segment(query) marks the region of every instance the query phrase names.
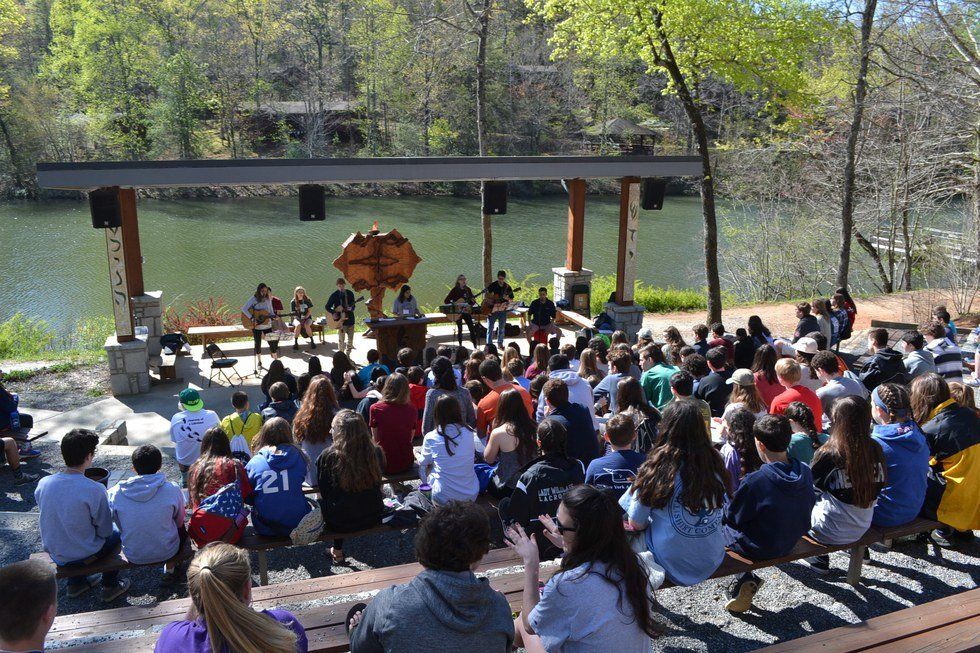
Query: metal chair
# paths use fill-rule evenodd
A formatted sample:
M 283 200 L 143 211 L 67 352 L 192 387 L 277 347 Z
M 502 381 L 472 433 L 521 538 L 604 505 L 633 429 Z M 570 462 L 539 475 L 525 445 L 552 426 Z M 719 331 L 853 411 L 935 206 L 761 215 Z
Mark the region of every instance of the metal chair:
M 220 375 L 230 386 L 241 385 L 244 383 L 244 379 L 237 370 L 236 366 L 238 362 L 237 358 L 228 358 L 216 343 L 210 343 L 205 347 L 205 352 L 211 361 L 211 372 L 209 378 L 208 388 L 212 386 L 212 382 L 216 375 Z M 229 376 L 228 369 L 238 378 L 239 382 L 236 384 L 233 380 L 232 376 Z

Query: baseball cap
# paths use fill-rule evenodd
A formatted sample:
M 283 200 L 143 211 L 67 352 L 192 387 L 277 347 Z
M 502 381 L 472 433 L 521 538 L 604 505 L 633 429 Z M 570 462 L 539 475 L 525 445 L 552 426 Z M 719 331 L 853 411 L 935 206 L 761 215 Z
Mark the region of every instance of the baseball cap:
M 737 384 L 741 386 L 754 386 L 755 384 L 754 374 L 750 369 L 744 368 L 736 369 L 730 378 L 726 380 L 726 384 Z
M 814 354 L 818 353 L 819 349 L 817 342 L 815 339 L 808 337 L 800 337 L 793 346 L 797 353 Z
M 199 411 L 204 407 L 204 403 L 201 399 L 198 391 L 192 388 L 186 388 L 179 393 L 179 400 L 186 410 L 193 412 Z
M 654 340 L 653 332 L 650 327 L 644 327 L 638 331 L 637 336 L 639 339 L 650 340 L 650 341 Z

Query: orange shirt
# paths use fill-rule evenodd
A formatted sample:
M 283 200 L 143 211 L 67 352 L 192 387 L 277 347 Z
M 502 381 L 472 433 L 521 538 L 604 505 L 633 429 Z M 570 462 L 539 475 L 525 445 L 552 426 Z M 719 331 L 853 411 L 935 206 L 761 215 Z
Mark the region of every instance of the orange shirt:
M 477 432 L 481 437 L 487 435 L 491 429 L 496 414 L 501 395 L 504 391 L 513 389 L 518 391 L 521 395 L 529 415 L 533 417 L 534 413 L 530 394 L 520 386 L 516 384 L 505 383 L 495 388 L 489 390 L 486 396 L 481 399 L 477 407 Z

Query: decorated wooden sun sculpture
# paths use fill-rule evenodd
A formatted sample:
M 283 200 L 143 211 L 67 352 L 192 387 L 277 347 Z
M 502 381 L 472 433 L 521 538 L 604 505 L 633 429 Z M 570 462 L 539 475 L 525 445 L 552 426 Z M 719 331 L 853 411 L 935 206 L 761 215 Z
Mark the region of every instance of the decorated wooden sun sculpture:
M 370 291 L 371 298 L 367 305 L 371 318 L 376 319 L 384 316 L 382 305 L 386 288 L 395 290 L 407 283 L 421 259 L 416 253 L 410 241 L 394 229 L 380 234 L 376 220 L 373 227 L 366 235 L 359 231 L 353 234 L 343 243 L 341 255 L 333 261 L 333 265 L 339 270 L 356 291 Z

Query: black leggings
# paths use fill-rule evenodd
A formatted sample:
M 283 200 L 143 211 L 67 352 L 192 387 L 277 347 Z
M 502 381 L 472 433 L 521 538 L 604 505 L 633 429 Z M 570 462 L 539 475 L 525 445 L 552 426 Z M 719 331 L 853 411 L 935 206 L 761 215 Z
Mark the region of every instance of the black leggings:
M 263 336 L 270 330 L 266 330 L 252 329 L 254 347 L 254 351 L 256 355 L 260 354 L 263 340 Z M 277 353 L 278 349 L 278 340 L 268 340 L 267 342 L 270 352 L 273 354 Z
M 456 322 L 458 344 L 462 346 L 463 335 L 462 328 L 462 323 L 466 321 L 470 335 L 471 340 L 475 348 L 477 345 L 477 339 L 474 330 L 474 322 L 470 313 L 462 313 L 460 317 Z

